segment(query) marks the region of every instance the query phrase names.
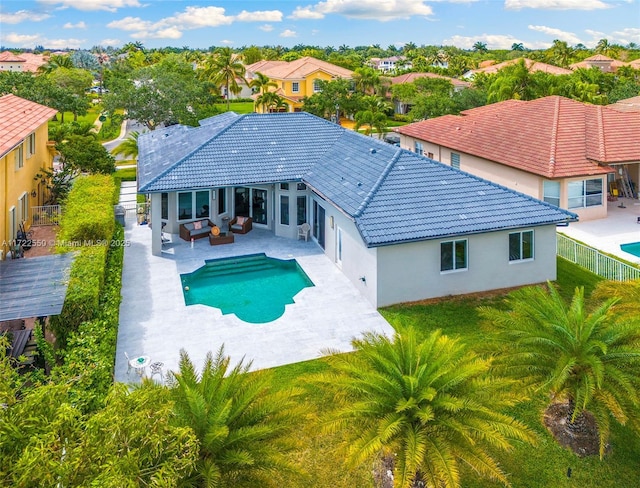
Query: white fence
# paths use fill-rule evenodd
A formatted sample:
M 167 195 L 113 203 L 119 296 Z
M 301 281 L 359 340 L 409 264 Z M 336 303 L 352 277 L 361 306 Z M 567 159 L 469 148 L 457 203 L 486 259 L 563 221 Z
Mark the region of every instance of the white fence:
M 138 224 L 147 223 L 150 218 L 150 203 L 126 203 L 116 205 L 116 207 L 122 207 L 125 211 L 125 218 L 127 219 L 136 218 Z
M 31 207 L 32 225 L 36 226 L 57 225 L 59 222 L 61 214 L 61 205 L 49 205 L 47 206 L 39 206 Z
M 604 254 L 596 249 L 584 245 L 558 232 L 557 237 L 557 254 L 561 257 L 566 259 L 608 280 L 625 281 L 640 279 L 640 268 L 635 267 Z

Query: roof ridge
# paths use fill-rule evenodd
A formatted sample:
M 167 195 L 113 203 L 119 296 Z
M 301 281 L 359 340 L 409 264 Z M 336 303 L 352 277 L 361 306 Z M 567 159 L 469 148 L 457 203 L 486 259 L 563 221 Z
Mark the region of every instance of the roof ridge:
M 555 101 L 554 113 L 554 117 L 552 125 L 552 128 L 549 159 L 549 177 L 553 177 L 555 173 L 556 162 L 557 146 L 558 128 L 559 124 L 560 108 L 560 97 L 557 97 Z
M 596 117 L 598 128 L 598 150 L 600 158 L 600 161 L 606 161 L 606 151 L 604 127 L 604 114 L 601 106 L 596 106 Z M 587 132 L 585 130 L 585 135 Z
M 386 178 L 404 150 L 400 148 L 398 148 L 395 153 L 370 190 L 352 216 L 355 218 L 361 216 L 375 194 Z

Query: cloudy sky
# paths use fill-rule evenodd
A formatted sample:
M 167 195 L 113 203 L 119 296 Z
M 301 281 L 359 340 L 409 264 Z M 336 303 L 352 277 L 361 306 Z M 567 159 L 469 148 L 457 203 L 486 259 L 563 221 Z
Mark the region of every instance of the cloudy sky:
M 1 0 L 0 5 L 0 45 L 5 47 L 32 48 L 38 45 L 53 49 L 74 48 L 90 48 L 96 45 L 119 47 L 126 43 L 140 41 L 148 48 L 168 46 L 199 48 L 214 46 L 280 45 L 290 47 L 299 44 L 330 46 L 395 45 L 399 47 L 409 42 L 419 45 L 451 45 L 468 49 L 480 40 L 490 49 L 509 49 L 513 43 L 522 43 L 526 49 L 548 48 L 556 38 L 571 45 L 582 44 L 591 48 L 602 38 L 625 46 L 632 42 L 640 45 L 640 0 L 285 0 L 235 1 L 199 0 Z

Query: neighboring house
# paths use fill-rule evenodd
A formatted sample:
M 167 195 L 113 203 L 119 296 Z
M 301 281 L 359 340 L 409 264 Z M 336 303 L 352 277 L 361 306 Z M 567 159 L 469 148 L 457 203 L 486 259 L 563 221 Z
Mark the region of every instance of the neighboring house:
M 366 64 L 371 67 L 384 73 L 391 73 L 395 72 L 399 70 L 407 70 L 413 68 L 412 62 L 404 56 L 394 56 L 386 58 L 371 58 Z
M 518 58 L 499 63 L 481 67 L 481 68 L 470 70 L 463 74 L 463 78 L 472 79 L 478 73 L 494 74 L 506 67 L 517 63 L 523 59 L 529 72 L 531 73 L 540 71 L 555 75 L 571 74 L 572 70 L 532 60 L 528 58 Z
M 0 97 L 0 254 L 5 258 L 10 244 L 16 237 L 19 225 L 24 221 L 28 228 L 31 222 L 30 207 L 43 205 L 46 194 L 46 182 L 43 178 L 41 168 L 52 169 L 53 155 L 47 148 L 48 134 L 48 121 L 56 114 L 56 110 L 21 98 L 11 94 Z
M 395 129 L 401 136 L 401 146 L 481 177 L 577 213 L 582 221 L 607 217 L 607 191 L 615 187 L 621 194 L 625 188 L 637 191 L 640 180 L 640 120 L 637 113 L 624 113 L 606 107 L 587 104 L 557 96 L 552 96 L 530 101 L 510 100 L 465 111 L 458 116 L 448 115 L 408 125 Z
M 47 63 L 47 58 L 42 55 L 38 55 L 30 53 L 23 53 L 16 55 L 9 51 L 0 52 L 0 71 L 27 72 L 37 72 L 38 68 Z
M 297 226 L 309 222 L 313 240 L 374 306 L 544 282 L 556 278 L 556 225 L 574 219 L 576 215 L 527 196 L 305 113 L 253 114 L 238 115 L 230 112 L 201 121 L 199 127 L 172 126 L 139 136 L 138 192 L 151 194 L 152 253 L 162 255 L 161 223 L 166 223 L 165 230 L 177 235 L 179 224 L 207 218 L 224 228 L 223 217 L 251 216 L 254 226 L 286 238 L 297 239 Z
M 406 83 L 413 83 L 416 79 L 423 78 L 441 78 L 450 81 L 453 86 L 453 92 L 458 92 L 464 89 L 469 88 L 473 85 L 469 82 L 433 73 L 426 72 L 424 73 L 408 73 L 391 78 L 391 85 Z M 393 101 L 395 114 L 406 114 L 410 111 L 411 107 L 409 104 L 396 100 Z
M 606 73 L 616 72 L 619 67 L 628 65 L 628 63 L 613 59 L 602 54 L 598 54 L 585 59 L 582 62 L 571 64 L 570 69 L 575 70 L 581 68 L 587 69 L 596 68 Z
M 319 81 L 329 81 L 340 78 L 352 79 L 352 71 L 312 57 L 304 57 L 291 62 L 279 61 L 269 61 L 263 60 L 247 66 L 246 80 L 251 80 L 257 73 L 261 73 L 269 78 L 277 84 L 276 93 L 282 97 L 288 107 L 278 111 L 297 112 L 301 111 L 304 97 L 308 97 L 320 91 Z M 258 105 L 255 109 L 259 112 L 263 112 L 263 107 Z M 255 94 L 254 99 L 259 95 Z

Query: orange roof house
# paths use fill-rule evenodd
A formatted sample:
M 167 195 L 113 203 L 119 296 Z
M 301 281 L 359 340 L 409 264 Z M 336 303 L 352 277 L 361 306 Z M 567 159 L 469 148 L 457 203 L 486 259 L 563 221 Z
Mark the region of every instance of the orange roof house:
M 401 136 L 401 146 L 419 152 L 432 158 L 577 213 L 582 220 L 606 217 L 606 191 L 623 183 L 619 180 L 623 175 L 627 183 L 637 188 L 640 181 L 640 120 L 637 113 L 620 112 L 606 107 L 586 104 L 558 96 L 552 96 L 530 101 L 510 100 L 466 111 L 457 116 L 449 115 L 419 122 L 395 129 Z
M 571 74 L 572 70 L 532 60 L 528 58 L 518 58 L 516 59 L 510 60 L 499 63 L 486 66 L 480 68 L 467 71 L 463 76 L 465 78 L 472 78 L 478 73 L 494 74 L 506 67 L 515 64 L 521 60 L 524 60 L 526 66 L 529 72 L 536 72 L 540 71 L 555 75 Z
M 597 68 L 604 72 L 615 72 L 619 67 L 629 65 L 627 63 L 611 58 L 601 54 L 597 54 L 587 58 L 580 62 L 569 65 L 571 69 L 574 70 L 581 68 L 588 69 L 593 68 Z
M 640 96 L 637 96 L 617 101 L 617 102 L 609 105 L 606 107 L 623 112 L 634 112 L 640 115 Z
M 283 98 L 287 105 L 287 112 L 300 111 L 302 106 L 302 99 L 319 91 L 317 80 L 329 81 L 339 78 L 352 79 L 352 71 L 312 57 L 304 57 L 291 62 L 281 61 L 270 61 L 262 60 L 247 66 L 247 79 L 252 78 L 257 72 L 269 77 L 277 86 L 274 90 Z M 262 107 L 256 106 L 257 111 L 262 111 Z
M 29 72 L 35 73 L 40 66 L 46 64 L 47 60 L 45 56 L 31 53 L 23 53 L 16 55 L 9 51 L 0 52 L 0 71 Z
M 0 259 L 6 257 L 9 249 L 8 244 L 15 238 L 19 224 L 25 221 L 27 228 L 31 222 L 30 210 L 32 206 L 43 205 L 46 195 L 46 181 L 42 181 L 41 168 L 51 169 L 53 157 L 47 147 L 48 133 L 48 121 L 56 114 L 55 110 L 8 93 L 0 98 Z

